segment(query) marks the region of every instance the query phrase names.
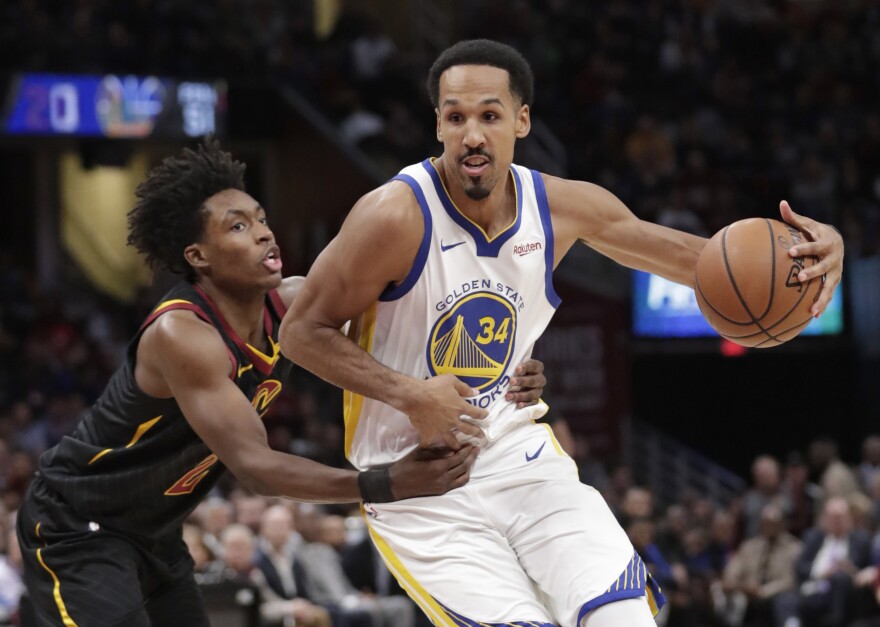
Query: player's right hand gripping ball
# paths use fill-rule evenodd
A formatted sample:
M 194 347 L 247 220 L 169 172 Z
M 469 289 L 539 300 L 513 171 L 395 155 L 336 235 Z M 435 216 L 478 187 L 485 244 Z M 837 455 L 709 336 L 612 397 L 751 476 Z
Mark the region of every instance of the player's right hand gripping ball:
M 824 277 L 801 283 L 797 278 L 800 271 L 818 262 L 818 257 L 790 257 L 788 249 L 808 239 L 794 227 L 773 219 L 751 218 L 732 223 L 714 235 L 700 254 L 696 267 L 695 288 L 697 301 L 704 317 L 720 335 L 742 346 L 761 348 L 776 346 L 797 336 L 811 322 L 810 308 L 818 297 Z

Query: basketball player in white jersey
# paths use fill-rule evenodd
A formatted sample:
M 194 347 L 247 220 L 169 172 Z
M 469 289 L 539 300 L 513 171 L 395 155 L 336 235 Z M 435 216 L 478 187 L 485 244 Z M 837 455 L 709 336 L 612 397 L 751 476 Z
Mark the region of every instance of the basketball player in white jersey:
M 598 492 L 578 481 L 576 469 L 545 426 L 533 423 L 547 405 L 522 407 L 508 398 L 519 383 L 514 366 L 529 355 L 560 301 L 552 285 L 552 271 L 567 251 L 579 240 L 625 265 L 692 286 L 696 259 L 707 240 L 637 219 L 614 195 L 596 185 L 549 176 L 512 164 L 515 140 L 529 134 L 533 76 L 527 62 L 511 47 L 479 39 L 456 44 L 441 54 L 430 71 L 428 85 L 437 113 L 437 138 L 445 145 L 442 156 L 409 167 L 356 204 L 336 238 L 318 258 L 281 329 L 281 349 L 295 361 L 345 390 L 346 454 L 371 480 L 365 488 L 377 498 L 363 507 L 372 537 L 399 582 L 438 626 L 535 625 L 573 627 L 642 627 L 654 624 L 652 613 L 663 600 L 636 553 Z M 417 446 L 458 448 L 462 440 L 479 440 L 481 449 L 468 484 L 445 495 L 385 503 L 383 468 Z M 825 274 L 826 281 L 813 313 L 823 312 L 842 273 L 843 243 L 835 229 L 796 215 L 783 201 L 781 215 L 813 239 L 790 250 L 791 255 L 818 255 L 822 261 L 800 273 L 800 281 Z M 351 319 L 348 337 L 337 330 Z

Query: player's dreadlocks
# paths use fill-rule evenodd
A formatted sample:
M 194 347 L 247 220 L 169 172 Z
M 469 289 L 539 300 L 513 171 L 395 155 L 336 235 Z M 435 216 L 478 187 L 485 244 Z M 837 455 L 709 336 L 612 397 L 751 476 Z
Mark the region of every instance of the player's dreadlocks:
M 184 249 L 201 238 L 204 222 L 204 202 L 213 195 L 228 189 L 244 190 L 244 164 L 233 159 L 231 154 L 220 149 L 219 142 L 209 137 L 195 150 L 185 148 L 181 156 L 166 158 L 160 165 L 153 169 L 135 191 L 137 202 L 128 214 L 129 233 L 128 243 L 144 254 L 152 269 L 166 269 L 173 273 L 182 275 L 191 282 L 196 282 L 197 273 L 184 257 Z

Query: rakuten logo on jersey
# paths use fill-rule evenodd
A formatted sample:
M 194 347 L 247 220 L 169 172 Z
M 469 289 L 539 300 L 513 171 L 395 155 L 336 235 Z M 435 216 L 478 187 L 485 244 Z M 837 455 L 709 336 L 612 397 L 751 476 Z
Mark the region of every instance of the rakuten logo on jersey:
M 523 256 L 543 249 L 542 242 L 527 242 L 520 244 L 515 244 L 513 248 L 513 253 L 519 256 Z

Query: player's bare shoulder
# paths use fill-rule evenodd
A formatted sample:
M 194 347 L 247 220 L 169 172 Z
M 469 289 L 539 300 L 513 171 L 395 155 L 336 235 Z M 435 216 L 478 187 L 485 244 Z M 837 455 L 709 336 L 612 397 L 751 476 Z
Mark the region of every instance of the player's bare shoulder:
M 364 266 L 367 261 L 386 282 L 401 280 L 406 276 L 419 249 L 426 227 L 418 202 L 409 186 L 400 181 L 391 181 L 361 197 L 347 217 L 338 236 L 322 254 L 344 255 L 356 261 L 359 274 L 367 271 Z
M 561 218 L 574 217 L 580 220 L 588 219 L 590 213 L 601 205 L 603 197 L 610 192 L 596 184 L 584 181 L 566 179 L 542 173 L 551 212 L 554 218 Z
M 416 198 L 410 187 L 404 182 L 397 180 L 391 180 L 361 197 L 351 210 L 346 222 L 366 220 L 380 224 L 385 228 L 394 229 L 394 232 L 403 235 L 410 231 L 419 236 L 424 228 L 423 218 Z
M 164 313 L 145 329 L 138 343 L 135 375 L 139 386 L 149 395 L 159 397 L 171 396 L 166 377 L 170 365 L 174 364 L 176 370 L 181 366 L 195 377 L 227 376 L 231 366 L 223 340 L 215 327 L 202 320 L 192 312 L 184 310 L 177 310 Z

